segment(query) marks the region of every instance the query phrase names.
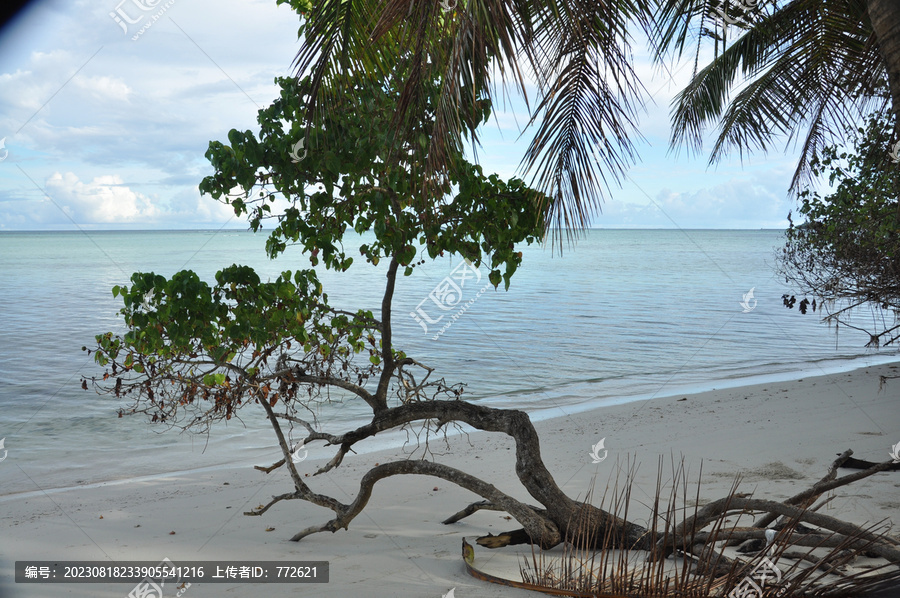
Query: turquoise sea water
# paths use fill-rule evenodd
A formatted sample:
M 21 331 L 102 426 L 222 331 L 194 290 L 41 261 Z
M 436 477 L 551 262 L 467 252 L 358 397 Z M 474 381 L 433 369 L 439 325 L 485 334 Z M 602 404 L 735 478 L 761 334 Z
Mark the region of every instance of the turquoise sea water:
M 780 231 L 593 230 L 562 254 L 537 246 L 524 248 L 525 259 L 508 292 L 487 287 L 487 270 L 461 272 L 459 261 L 449 258 L 429 263 L 398 283 L 395 301 L 395 347 L 436 369 L 435 376 L 467 384 L 465 397 L 498 406 L 525 408 L 535 417 L 570 415 L 597 405 L 749 382 L 760 376 L 788 376 L 795 372 L 822 373 L 896 359 L 896 350 L 867 351 L 863 334 L 841 329 L 839 337 L 816 319 L 781 307 L 781 295 L 788 290 L 774 270 L 775 253 L 783 241 Z M 0 495 L 232 463 L 265 464 L 278 459 L 272 432 L 256 413 L 242 412 L 242 418 L 214 429 L 210 437 L 178 434 L 133 418 L 116 418 L 117 402 L 79 389 L 80 377 L 102 373 L 80 347 L 92 344 L 95 333 L 121 330 L 111 286 L 126 283 L 133 271 L 154 271 L 166 276 L 187 267 L 209 281 L 217 269 L 235 263 L 255 266 L 264 278 L 309 265 L 297 250 L 273 262 L 264 256 L 264 236 L 234 231 L 146 232 L 0 232 L 0 438 L 5 438 L 6 459 L 0 463 Z M 361 263 L 345 274 L 321 273 L 333 306 L 378 311 L 385 269 Z M 357 404 L 347 403 L 319 413 L 328 431 L 337 433 L 366 414 Z M 350 239 L 346 245 L 352 256 L 361 239 Z M 744 305 L 740 302 L 752 287 L 754 296 Z M 380 442 L 401 442 L 396 435 Z

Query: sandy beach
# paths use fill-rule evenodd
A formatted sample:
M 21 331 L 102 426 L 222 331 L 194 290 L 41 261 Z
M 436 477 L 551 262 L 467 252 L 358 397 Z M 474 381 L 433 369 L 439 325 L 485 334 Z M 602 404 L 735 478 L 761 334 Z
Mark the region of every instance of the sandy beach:
M 439 522 L 480 497 L 440 479 L 417 476 L 394 477 L 380 483 L 367 507 L 345 532 L 316 534 L 296 544 L 287 540 L 300 529 L 329 520 L 331 512 L 300 501 L 282 501 L 260 518 L 241 514 L 292 488 L 286 473 L 280 470 L 268 475 L 244 466 L 53 492 L 0 497 L 0 597 L 125 597 L 134 584 L 13 584 L 13 564 L 15 560 L 182 561 L 252 560 L 259 561 L 329 560 L 329 584 L 279 584 L 195 583 L 180 594 L 189 598 L 209 596 L 349 596 L 442 597 L 455 587 L 455 597 L 533 596 L 538 594 L 479 581 L 466 574 L 460 556 L 460 539 L 518 528 L 498 512 L 481 512 L 449 527 Z M 664 459 L 664 478 L 671 478 L 671 463 L 683 461 L 693 484 L 702 467 L 701 503 L 725 496 L 738 473 L 742 476 L 741 491 L 780 501 L 820 480 L 837 454 L 849 448 L 856 458 L 879 462 L 889 459 L 890 446 L 900 441 L 900 379 L 890 380 L 879 390 L 879 376 L 900 375 L 900 365 L 889 364 L 842 373 L 635 402 L 538 422 L 544 462 L 569 496 L 584 496 L 596 477 L 595 494 L 601 494 L 610 479 L 624 479 L 630 463 L 638 463 L 633 496 L 637 503 L 646 503 L 654 492 L 659 458 Z M 475 433 L 450 438 L 450 447 L 432 444 L 438 460 L 483 478 L 516 497 L 532 503 L 514 475 L 512 440 L 496 435 Z M 900 510 L 900 472 L 886 472 L 842 488 L 822 512 L 860 525 L 895 518 Z M 312 487 L 346 502 L 355 495 L 359 477 L 373 464 L 406 457 L 400 450 L 348 456 L 338 470 L 311 479 Z M 604 437 L 608 457 L 592 464 L 591 447 Z M 311 473 L 323 462 L 309 459 L 299 465 L 302 473 Z M 633 520 L 640 521 L 641 507 L 635 504 Z M 176 588 L 168 587 L 164 596 L 175 596 Z M 17 467 L 12 459 L 0 467 Z

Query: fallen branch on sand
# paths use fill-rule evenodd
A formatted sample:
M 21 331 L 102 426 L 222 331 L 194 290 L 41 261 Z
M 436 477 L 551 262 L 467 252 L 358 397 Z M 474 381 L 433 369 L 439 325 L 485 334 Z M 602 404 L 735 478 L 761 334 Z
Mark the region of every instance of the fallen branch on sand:
M 589 522 L 576 542 L 566 542 L 561 556 L 537 548 L 523 558 L 520 581 L 507 579 L 475 567 L 475 550 L 464 541 L 464 556 L 469 573 L 482 580 L 564 596 L 621 598 L 671 596 L 684 598 L 810 596 L 849 597 L 900 585 L 900 543 L 886 534 L 888 527 L 881 523 L 866 528 L 816 513 L 811 506 L 821 494 L 886 469 L 884 462 L 861 472 L 835 480 L 835 471 L 853 453 L 848 449 L 832 465 L 827 475 L 810 489 L 781 502 L 753 498 L 737 493 L 737 481 L 728 495 L 697 508 L 688 516 L 686 504 L 678 509 L 676 488 L 683 482 L 683 469 L 677 470 L 668 506 L 662 509 L 659 484 L 650 519 L 651 523 L 646 534 L 652 541 L 629 546 L 613 531 L 598 536 Z M 477 544 L 489 548 L 526 542 L 522 529 L 495 536 L 491 535 L 476 539 Z M 628 510 L 630 481 L 621 492 L 612 491 L 613 514 Z M 493 505 L 483 502 L 474 503 L 444 522 L 449 524 Z M 739 527 L 740 519 L 756 513 L 766 513 L 749 526 Z

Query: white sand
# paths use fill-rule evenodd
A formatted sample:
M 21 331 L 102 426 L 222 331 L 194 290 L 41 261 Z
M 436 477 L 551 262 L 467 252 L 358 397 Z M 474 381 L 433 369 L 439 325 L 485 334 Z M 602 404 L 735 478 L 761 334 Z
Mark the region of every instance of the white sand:
M 13 584 L 14 560 L 204 560 L 330 560 L 329 585 L 283 584 L 252 585 L 196 583 L 182 594 L 188 598 L 207 596 L 354 596 L 441 597 L 454 587 L 456 597 L 536 596 L 532 593 L 482 582 L 467 576 L 460 558 L 460 539 L 520 527 L 500 513 L 483 511 L 457 524 L 445 527 L 440 521 L 479 497 L 439 479 L 420 476 L 393 477 L 379 483 L 367 508 L 344 532 L 313 535 L 296 544 L 287 539 L 300 529 L 329 520 L 331 512 L 298 500 L 281 502 L 261 517 L 243 517 L 243 512 L 292 489 L 285 471 L 268 474 L 241 467 L 22 497 L 0 497 L 0 597 L 125 597 L 134 584 Z M 623 481 L 629 460 L 640 463 L 633 494 L 635 501 L 646 503 L 654 493 L 658 458 L 665 459 L 664 477 L 670 478 L 670 461 L 683 459 L 693 482 L 703 466 L 702 502 L 725 496 L 737 472 L 743 473 L 742 491 L 781 500 L 818 481 L 837 454 L 850 447 L 857 459 L 887 461 L 890 447 L 900 441 L 900 379 L 892 380 L 879 393 L 879 375 L 900 374 L 898 365 L 883 365 L 846 373 L 728 389 L 615 406 L 537 423 L 545 463 L 569 496 L 583 496 L 596 475 L 598 496 L 617 473 Z M 533 504 L 514 475 L 512 440 L 492 433 L 453 438 L 451 452 L 436 459 L 481 477 L 519 498 Z M 900 510 L 900 472 L 887 472 L 843 488 L 822 513 L 861 524 L 894 518 Z M 310 479 L 313 488 L 348 503 L 355 494 L 359 477 L 376 462 L 384 462 L 403 454 L 397 451 L 348 456 L 339 470 Z M 590 447 L 604 437 L 609 456 L 600 464 L 591 464 Z M 321 461 L 303 461 L 301 471 L 312 472 Z M 635 503 L 633 519 L 639 520 L 643 507 Z

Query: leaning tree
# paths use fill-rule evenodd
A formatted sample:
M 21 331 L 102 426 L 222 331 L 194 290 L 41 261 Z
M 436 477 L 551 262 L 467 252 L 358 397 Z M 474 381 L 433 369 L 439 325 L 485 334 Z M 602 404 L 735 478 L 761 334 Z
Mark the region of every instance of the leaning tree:
M 200 190 L 231 205 L 237 215 L 247 215 L 254 231 L 270 219 L 276 222 L 265 247 L 272 258 L 299 244 L 312 265 L 345 272 L 353 261 L 341 244 L 346 234 L 369 234 L 359 252 L 372 266 L 387 262 L 380 314 L 332 307 L 313 267 L 286 273 L 265 283 L 251 267 L 234 265 L 218 272 L 213 286 L 187 270 L 168 278 L 152 273 L 134 273 L 130 285 L 114 287 L 113 294 L 123 298 L 127 333 L 98 335 L 95 359 L 109 371 L 92 382 L 104 392 L 133 400 L 121 414 L 146 414 L 153 421 L 201 431 L 246 409 L 260 409 L 271 423 L 285 457 L 278 465 L 289 470 L 295 488 L 261 509 L 284 499 L 303 499 L 334 511 L 334 519 L 296 534 L 294 541 L 314 532 L 346 528 L 365 505 L 376 481 L 397 474 L 426 474 L 443 478 L 469 489 L 514 515 L 534 541 L 546 547 L 560 543 L 575 512 L 587 508 L 599 522 L 607 519 L 602 512 L 565 496 L 542 463 L 537 436 L 525 412 L 487 408 L 461 400 L 462 387 L 433 379 L 430 367 L 394 347 L 393 300 L 397 281 L 428 258 L 449 254 L 462 257 L 470 273 L 487 263 L 491 283 L 507 287 L 523 256 L 515 245 L 540 239 L 544 223 L 537 206 L 543 199 L 518 179 L 504 181 L 457 155 L 440 199 L 425 195 L 415 167 L 401 168 L 381 158 L 399 144 L 408 164 L 422 163 L 427 152 L 431 123 L 421 120 L 416 144 L 398 141 L 390 124 L 397 93 L 389 87 L 361 79 L 343 89 L 344 107 L 326 112 L 319 126 L 302 128 L 298 114 L 305 108 L 297 91 L 305 82 L 280 78 L 281 97 L 259 113 L 260 134 L 231 130 L 228 145 L 213 141 L 206 153 L 216 172 L 202 181 Z M 442 426 L 461 421 L 477 429 L 507 433 L 517 440 L 517 474 L 534 498 L 548 509 L 542 513 L 463 471 L 423 459 L 381 464 L 363 476 L 356 499 L 348 505 L 312 490 L 296 469 L 284 425 L 302 426 L 309 432 L 301 442 L 305 447 L 320 441 L 337 449 L 320 474 L 339 466 L 355 445 L 381 432 L 414 424 Z M 333 389 L 367 403 L 373 416 L 368 424 L 337 435 L 320 429 L 307 413 Z M 272 205 L 281 198 L 289 206 L 273 216 Z M 484 100 L 478 119 L 487 117 L 490 105 Z
M 295 541 L 318 532 L 346 529 L 367 504 L 376 483 L 401 473 L 438 476 L 484 498 L 448 520 L 456 520 L 483 507 L 505 511 L 522 526 L 520 530 L 479 540 L 491 548 L 524 541 L 546 548 L 565 542 L 594 547 L 646 550 L 657 563 L 677 552 L 711 580 L 726 572 L 732 585 L 741 579 L 745 566 L 723 557 L 715 544 L 737 536 L 701 530 L 736 510 L 773 514 L 741 532 L 745 538 L 762 538 L 775 519 L 782 517 L 778 533 L 783 547 L 808 543 L 874 553 L 893 563 L 900 563 L 900 552 L 890 538 L 813 512 L 809 507 L 822 493 L 889 467 L 889 462 L 837 480 L 833 470 L 810 491 L 781 503 L 731 495 L 676 523 L 675 512 L 662 508 L 647 527 L 627 520 L 627 515 L 566 496 L 542 461 L 538 435 L 526 413 L 463 401 L 463 387 L 438 378 L 428 364 L 394 346 L 394 289 L 424 261 L 444 255 L 460 257 L 459 276 L 474 275 L 476 268 L 487 267 L 493 287 L 508 286 L 523 257 L 517 246 L 542 239 L 548 199 L 518 180 L 486 175 L 458 151 L 452 155 L 446 177 L 436 181 L 431 170 L 417 167 L 427 161 L 434 129 L 434 109 L 409 112 L 404 127 L 392 126 L 404 88 L 395 82 L 362 76 L 334 81 L 343 88 L 329 91 L 330 110 L 320 111 L 314 124 L 307 120 L 306 80 L 279 78 L 280 98 L 258 113 L 259 132 L 231 130 L 227 144 L 212 142 L 206 155 L 215 171 L 200 184 L 201 191 L 231 206 L 255 231 L 272 224 L 265 248 L 272 259 L 297 245 L 312 267 L 287 272 L 265 283 L 251 267 L 232 265 L 216 273 L 214 285 L 185 270 L 168 278 L 154 273 L 135 273 L 128 284 L 112 288 L 123 301 L 124 334 L 100 334 L 91 350 L 104 373 L 81 383 L 125 401 L 119 415 L 142 415 L 159 424 L 199 431 L 233 417 L 262 417 L 269 421 L 284 457 L 265 471 L 287 470 L 293 487 L 249 515 L 259 515 L 284 500 L 303 500 L 332 511 L 332 518 L 296 532 Z M 338 468 L 354 447 L 376 435 L 406 427 L 446 430 L 457 424 L 510 436 L 515 442 L 516 476 L 538 506 L 523 503 L 485 480 L 423 456 L 377 464 L 362 475 L 354 500 L 345 503 L 314 488 L 313 479 L 300 475 L 294 457 L 296 450 L 319 442 L 334 449 L 333 457 L 315 473 L 322 474 Z M 351 310 L 331 305 L 314 266 L 345 274 L 353 261 L 342 242 L 350 235 L 361 235 L 360 257 L 385 275 L 380 311 Z M 372 415 L 366 423 L 350 430 L 328 431 L 313 415 L 318 405 L 334 398 L 364 402 Z M 490 116 L 490 101 L 482 96 L 462 117 L 476 124 Z M 428 98 L 438 103 L 441 87 L 435 77 Z M 305 429 L 305 437 L 292 443 L 290 430 Z M 433 292 L 439 297 L 455 282 L 447 280 Z M 829 531 L 800 530 L 801 520 Z M 860 587 L 887 579 L 869 576 Z M 478 88 L 462 88 L 460 94 L 479 94 Z

